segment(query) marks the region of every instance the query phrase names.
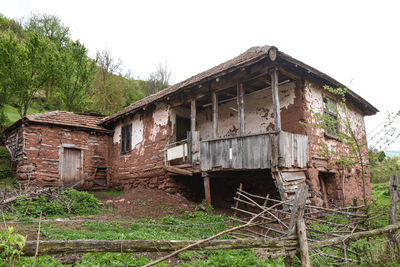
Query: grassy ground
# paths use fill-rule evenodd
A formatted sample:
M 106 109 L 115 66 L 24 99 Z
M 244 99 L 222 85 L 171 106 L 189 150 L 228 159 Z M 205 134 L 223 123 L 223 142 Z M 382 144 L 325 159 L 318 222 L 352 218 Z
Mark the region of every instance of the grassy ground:
M 83 217 L 92 221 L 71 223 L 59 222 L 46 222 L 42 223 L 40 240 L 81 240 L 85 239 L 100 240 L 160 240 L 165 239 L 180 240 L 191 239 L 196 240 L 205 238 L 233 226 L 228 217 L 216 214 L 210 209 L 198 206 L 202 211 L 187 212 L 182 215 L 173 215 L 165 216 L 156 220 L 149 218 L 137 220 L 128 220 L 124 218 L 115 216 L 111 206 L 102 206 L 101 214 L 96 214 L 89 209 L 82 212 Z M 184 252 L 175 258 L 157 266 L 179 266 L 183 267 L 192 266 L 284 266 L 282 259 L 270 260 L 261 260 L 252 249 L 243 250 L 197 251 Z M 90 253 L 83 255 L 76 255 L 57 257 L 40 257 L 35 266 L 73 266 L 66 263 L 69 261 L 75 261 L 75 266 L 140 266 L 162 256 L 167 253 L 139 253 L 131 254 L 109 253 Z M 387 248 L 387 236 L 378 236 L 371 238 L 349 243 L 348 248 L 361 253 L 362 266 L 396 266 L 400 264 L 398 257 L 390 258 Z M 33 219 L 24 217 L 21 213 L 29 213 L 33 210 L 26 208 L 27 202 L 21 202 L 22 207 L 14 207 L 13 211 L 5 216 L 7 220 L 11 219 L 18 222 L 14 226 L 16 231 L 31 240 L 36 240 L 37 222 L 26 222 Z M 373 196 L 373 203 L 368 210 L 370 217 L 379 215 L 389 210 L 390 202 L 387 183 L 372 185 Z M 371 229 L 386 226 L 389 222 L 386 214 L 373 219 L 367 226 Z M 121 193 L 113 190 L 113 192 L 98 193 L 98 197 L 103 200 L 117 196 Z M 17 266 L 32 266 L 32 258 L 23 257 L 17 261 Z M 329 266 L 333 261 L 324 262 L 313 258 L 313 266 Z M 334 251 L 330 249 L 325 249 L 321 251 L 334 255 L 343 256 L 341 250 Z M 54 219 L 58 217 L 69 217 L 64 213 L 60 215 L 55 214 L 47 216 L 47 219 Z M 48 213 L 55 204 L 49 203 L 43 206 Z M 38 214 L 37 206 L 34 206 L 34 214 Z M 102 222 L 102 220 L 113 220 L 116 222 Z M 300 262 L 296 259 L 295 266 L 299 266 Z M 221 236 L 222 240 L 230 236 Z M 348 258 L 353 257 L 349 253 Z M 66 264 L 61 264 L 61 260 Z
M 7 126 L 11 125 L 13 123 L 21 118 L 21 117 L 16 108 L 10 105 L 6 105 L 5 108 L 5 112 L 7 119 Z M 40 113 L 40 111 L 38 108 L 34 107 L 30 107 L 28 110 L 28 115 L 38 113 Z

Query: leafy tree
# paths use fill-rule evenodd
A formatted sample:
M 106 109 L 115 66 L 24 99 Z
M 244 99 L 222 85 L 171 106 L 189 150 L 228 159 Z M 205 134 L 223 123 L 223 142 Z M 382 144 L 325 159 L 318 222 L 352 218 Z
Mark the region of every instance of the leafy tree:
M 153 94 L 166 88 L 169 86 L 169 82 L 171 74 L 167 66 L 167 64 L 162 65 L 160 62 L 157 66 L 155 71 L 150 74 L 146 84 L 145 89 L 146 95 L 148 95 Z
M 42 36 L 48 37 L 52 41 L 56 44 L 59 49 L 64 46 L 66 46 L 70 40 L 70 32 L 69 28 L 64 25 L 58 17 L 48 14 L 43 14 L 37 13 L 39 14 L 33 14 L 28 20 L 25 24 L 25 30 L 28 31 L 34 32 Z
M 146 82 L 142 80 L 136 80 L 132 78 L 130 73 L 128 72 L 124 77 L 122 85 L 123 87 L 123 94 L 125 101 L 124 107 L 125 106 L 127 106 L 139 100 L 144 97 L 145 97 L 144 89 L 146 85 Z
M 108 50 L 102 51 L 97 51 L 96 56 L 96 61 L 98 68 L 94 84 L 94 88 L 95 106 L 98 112 L 105 114 L 110 114 L 115 112 L 121 109 L 124 105 L 124 99 L 122 87 L 122 77 L 118 75 L 121 70 L 122 63 L 120 60 L 116 61 Z
M 70 37 L 70 32 L 69 28 L 64 25 L 58 17 L 48 14 L 44 14 L 38 13 L 33 15 L 25 22 L 24 27 L 26 31 L 31 32 L 37 33 L 38 35 L 46 37 L 55 44 L 56 49 L 64 54 L 65 54 L 64 48 L 68 48 L 69 43 L 71 42 Z M 46 108 L 54 108 L 54 98 L 50 100 L 49 97 L 51 97 L 53 90 L 56 86 L 56 81 L 57 77 L 55 75 L 49 79 L 44 86 L 45 96 L 45 100 L 44 104 Z
M 372 183 L 378 183 L 387 182 L 393 174 L 400 176 L 400 157 L 387 157 L 383 151 L 379 151 L 375 149 L 370 149 L 369 153 L 370 178 Z
M 28 109 L 34 98 L 47 82 L 51 79 L 58 54 L 53 43 L 46 38 L 35 33 L 27 32 L 25 38 L 20 40 L 13 32 L 9 31 L 6 33 L 1 34 L 0 43 L 1 41 L 0 61 L 5 63 L 0 66 L 1 77 L 7 77 L 0 81 L 2 90 L 13 94 L 15 103 L 21 117 L 26 116 Z
M 64 49 L 61 50 L 60 57 L 60 63 L 58 66 L 56 85 L 57 88 L 56 93 L 56 97 L 60 103 L 60 107 L 69 111 L 82 112 L 88 110 L 92 89 L 92 85 L 96 71 L 96 66 L 94 60 L 91 60 L 87 55 L 87 49 L 78 41 L 73 42 L 69 42 Z
M 4 16 L 0 14 L 0 32 L 2 32 L 4 33 L 10 30 L 11 31 L 17 35 L 19 39 L 23 38 L 24 34 L 24 30 L 20 23 L 15 20 L 7 18 Z

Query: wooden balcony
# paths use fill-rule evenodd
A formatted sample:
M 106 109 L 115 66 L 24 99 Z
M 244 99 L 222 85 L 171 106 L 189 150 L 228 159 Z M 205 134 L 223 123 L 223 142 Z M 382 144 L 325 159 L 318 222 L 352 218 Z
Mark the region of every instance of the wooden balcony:
M 222 138 L 198 141 L 198 132 L 188 132 L 188 139 L 176 144 L 174 144 L 166 148 L 165 159 L 166 165 L 174 165 L 174 161 L 180 164 L 185 163 L 196 164 L 200 164 L 200 170 L 204 172 L 212 171 L 225 170 L 267 169 L 278 168 L 303 168 L 307 166 L 308 158 L 308 137 L 304 135 L 296 134 L 281 131 L 279 132 L 271 132 L 249 135 Z
M 280 132 L 273 132 L 217 139 L 207 140 L 200 142 L 200 163 L 201 171 L 205 171 L 237 169 L 269 169 L 277 167 L 284 168 L 289 168 L 296 167 L 301 168 L 306 167 L 308 159 L 308 137 L 304 135 L 294 134 L 282 131 Z

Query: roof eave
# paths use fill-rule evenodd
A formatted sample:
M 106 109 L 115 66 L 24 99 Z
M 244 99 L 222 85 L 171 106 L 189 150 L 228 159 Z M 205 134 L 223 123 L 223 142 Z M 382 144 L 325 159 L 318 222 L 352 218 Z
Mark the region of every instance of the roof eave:
M 365 115 L 370 116 L 375 114 L 380 111 L 363 98 L 351 90 L 346 86 L 333 78 L 322 72 L 296 59 L 284 53 L 279 51 L 278 56 L 282 59 L 288 62 L 304 69 L 309 73 L 313 74 L 319 78 L 323 80 L 329 84 L 341 88 L 346 88 L 348 96 L 354 101 L 360 104 Z

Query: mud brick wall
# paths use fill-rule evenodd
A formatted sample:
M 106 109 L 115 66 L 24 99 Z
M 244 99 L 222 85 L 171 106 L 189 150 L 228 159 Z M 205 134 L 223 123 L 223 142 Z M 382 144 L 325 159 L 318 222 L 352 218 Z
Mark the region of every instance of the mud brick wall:
M 8 135 L 7 143 L 12 144 L 16 144 L 16 132 L 19 132 L 19 143 L 14 166 L 14 174 L 23 185 L 29 185 L 49 187 L 57 186 L 61 186 L 60 160 L 63 146 L 81 149 L 83 152 L 83 171 L 85 182 L 82 187 L 89 188 L 93 185 L 93 181 L 96 167 L 100 167 L 107 166 L 107 156 L 108 140 L 109 136 L 91 131 L 80 130 L 67 127 L 62 127 L 39 124 L 31 124 L 25 123 Z
M 170 138 L 171 130 L 170 109 L 168 105 L 164 103 L 160 103 L 157 105 L 142 111 L 136 114 L 132 117 L 119 122 L 114 128 L 114 134 L 111 149 L 112 168 L 111 173 L 111 184 L 119 186 L 125 190 L 135 187 L 143 187 L 162 189 L 169 193 L 179 193 L 183 188 L 177 183 L 175 179 L 168 176 L 163 169 L 164 163 L 164 150 Z M 132 125 L 131 151 L 121 153 L 121 128 L 126 125 Z
M 360 165 L 355 165 L 344 167 L 339 164 L 334 163 L 335 157 L 329 159 L 318 156 L 320 147 L 319 143 L 325 144 L 329 148 L 341 154 L 349 154 L 347 146 L 333 138 L 326 137 L 323 130 L 307 126 L 306 131 L 309 138 L 309 160 L 311 164 L 309 171 L 309 184 L 313 202 L 318 205 L 323 205 L 319 175 L 320 172 L 328 172 L 333 174 L 335 179 L 327 185 L 327 190 L 332 198 L 338 204 L 352 204 L 354 198 L 361 200 L 363 195 L 363 182 L 361 176 L 361 169 Z M 304 94 L 306 110 L 312 110 L 316 112 L 323 113 L 323 94 L 338 102 L 338 111 L 341 116 L 344 116 L 344 111 L 340 106 L 340 99 L 336 96 L 330 94 L 323 88 L 324 84 L 311 79 L 305 82 Z M 351 103 L 347 103 L 348 113 L 352 127 L 361 143 L 366 144 L 366 133 L 363 115 L 362 111 Z M 370 175 L 367 167 L 365 167 L 366 192 L 368 197 L 371 197 Z M 306 123 L 312 123 L 318 122 L 312 117 L 310 112 L 306 112 Z M 366 159 L 368 153 L 368 149 L 366 145 L 362 147 L 362 153 Z M 343 130 L 343 126 L 339 126 L 339 130 Z

